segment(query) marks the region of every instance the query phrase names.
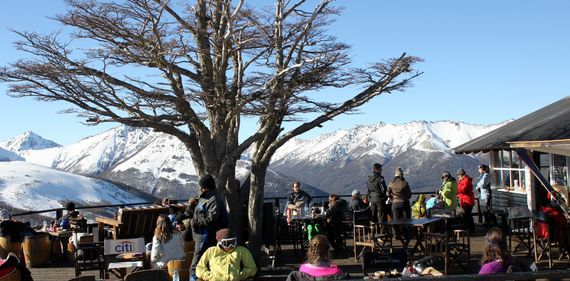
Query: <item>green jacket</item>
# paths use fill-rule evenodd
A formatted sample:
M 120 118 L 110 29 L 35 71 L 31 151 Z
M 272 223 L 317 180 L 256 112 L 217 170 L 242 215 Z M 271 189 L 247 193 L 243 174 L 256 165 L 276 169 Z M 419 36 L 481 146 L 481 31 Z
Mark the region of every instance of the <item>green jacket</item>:
M 452 178 L 443 183 L 441 190 L 439 192 L 445 205 L 447 209 L 453 209 L 457 208 L 457 202 L 458 200 L 457 195 L 458 189 L 457 182 Z
M 205 251 L 198 263 L 196 269 L 196 276 L 207 281 L 233 281 L 244 280 L 255 275 L 257 270 L 256 266 L 251 254 L 248 249 L 242 246 L 237 246 L 232 252 L 226 252 L 218 246 L 212 246 Z
M 417 201 L 414 203 L 411 209 L 412 209 L 412 218 L 422 218 L 426 217 L 426 211 L 425 196 L 424 194 L 420 194 Z

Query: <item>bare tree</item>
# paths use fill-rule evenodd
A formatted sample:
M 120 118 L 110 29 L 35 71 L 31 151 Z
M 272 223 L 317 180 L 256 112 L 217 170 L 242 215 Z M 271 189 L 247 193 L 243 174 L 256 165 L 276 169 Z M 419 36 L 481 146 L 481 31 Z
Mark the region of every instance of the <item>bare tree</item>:
M 245 5 L 245 1 L 217 0 L 199 0 L 187 5 L 165 0 L 126 0 L 118 3 L 86 0 L 67 0 L 68 12 L 54 18 L 66 28 L 63 32 L 46 35 L 16 31 L 22 38 L 15 47 L 31 55 L 29 59 L 22 59 L 0 69 L 0 80 L 9 83 L 9 94 L 15 97 L 33 97 L 43 101 L 66 101 L 72 106 L 67 112 L 77 114 L 92 125 L 108 122 L 116 122 L 135 127 L 149 127 L 176 137 L 185 144 L 200 176 L 212 174 L 226 199 L 234 228 L 242 227 L 235 173 L 236 162 L 244 151 L 253 146 L 248 221 L 252 248 L 256 251 L 260 246 L 262 208 L 266 170 L 275 151 L 289 140 L 322 124 L 341 114 L 352 111 L 380 94 L 404 90 L 420 73 L 412 68 L 419 58 L 405 55 L 373 64 L 365 69 L 351 69 L 347 46 L 325 31 L 333 16 L 341 11 L 331 5 L 332 0 L 322 0 L 314 6 L 304 0 L 276 0 L 273 8 L 256 8 Z M 363 88 L 343 103 L 330 103 L 314 97 L 313 92 L 342 86 L 359 85 Z M 246 115 L 257 119 L 259 125 L 256 132 L 242 140 L 238 139 L 242 120 Z M 284 132 L 284 124 L 294 121 L 301 125 Z M 308 114 L 316 117 L 306 120 Z

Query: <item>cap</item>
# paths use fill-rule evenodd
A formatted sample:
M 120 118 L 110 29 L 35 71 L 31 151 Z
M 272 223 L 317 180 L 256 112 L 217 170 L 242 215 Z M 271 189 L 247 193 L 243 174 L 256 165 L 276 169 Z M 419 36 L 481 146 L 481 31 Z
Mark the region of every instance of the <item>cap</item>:
M 443 179 L 443 178 L 447 177 L 451 177 L 451 173 L 448 171 L 444 171 L 442 174 L 441 178 Z
M 202 177 L 199 182 L 199 186 L 202 188 L 211 189 L 215 189 L 216 187 L 215 181 L 213 177 L 211 175 L 207 175 L 203 177 Z
M 360 192 L 356 189 L 352 191 L 351 195 L 354 196 L 360 196 Z
M 5 209 L 1 209 L 0 212 L 0 220 L 4 221 L 5 220 L 9 220 L 10 218 L 10 213 L 9 211 Z
M 460 167 L 457 171 L 456 175 L 465 175 L 465 173 L 464 169 L 461 168 Z

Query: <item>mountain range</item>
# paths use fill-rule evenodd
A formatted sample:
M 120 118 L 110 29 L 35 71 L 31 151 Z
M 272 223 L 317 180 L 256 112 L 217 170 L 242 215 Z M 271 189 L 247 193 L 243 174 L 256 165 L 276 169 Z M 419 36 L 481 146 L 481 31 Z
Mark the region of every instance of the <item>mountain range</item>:
M 461 166 L 471 175 L 475 175 L 478 162 L 486 161 L 483 156 L 457 155 L 453 153 L 452 148 L 502 125 L 475 125 L 452 121 L 434 122 L 418 121 L 398 125 L 381 123 L 373 125 L 360 126 L 347 130 L 340 130 L 311 139 L 293 139 L 277 151 L 267 174 L 266 197 L 283 196 L 289 192 L 291 181 L 301 181 L 305 190 L 314 195 L 323 195 L 328 193 L 349 194 L 352 189 L 358 189 L 365 194 L 365 180 L 373 162 L 384 164 L 384 175 L 389 181 L 396 167 L 402 167 L 413 191 L 428 191 L 437 188 L 440 182 L 439 176 L 443 170 L 454 171 Z M 117 183 L 117 190 L 136 190 L 153 197 L 170 197 L 181 199 L 196 194 L 198 178 L 189 154 L 182 143 L 174 137 L 148 129 L 134 128 L 121 125 L 98 135 L 87 137 L 72 145 L 63 146 L 28 132 L 0 144 L 0 159 L 17 160 L 25 159 L 25 163 L 51 169 Z M 236 176 L 243 181 L 248 175 L 250 162 L 247 151 L 237 163 Z M 0 173 L 0 187 L 12 184 Z

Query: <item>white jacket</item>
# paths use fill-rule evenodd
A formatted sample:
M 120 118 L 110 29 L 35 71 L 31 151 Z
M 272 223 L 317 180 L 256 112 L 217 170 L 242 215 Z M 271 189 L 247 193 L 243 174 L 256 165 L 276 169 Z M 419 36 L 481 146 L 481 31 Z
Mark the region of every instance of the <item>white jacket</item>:
M 155 236 L 153 238 L 151 254 L 151 264 L 152 268 L 165 268 L 168 261 L 173 260 L 180 260 L 184 259 L 185 255 L 183 249 L 183 244 L 182 239 L 179 233 L 174 233 L 171 239 L 164 243 Z

